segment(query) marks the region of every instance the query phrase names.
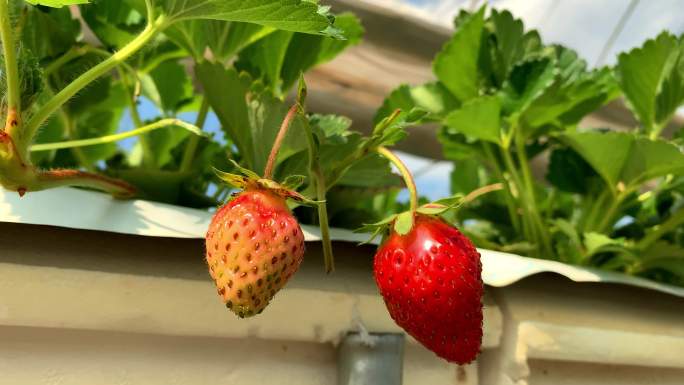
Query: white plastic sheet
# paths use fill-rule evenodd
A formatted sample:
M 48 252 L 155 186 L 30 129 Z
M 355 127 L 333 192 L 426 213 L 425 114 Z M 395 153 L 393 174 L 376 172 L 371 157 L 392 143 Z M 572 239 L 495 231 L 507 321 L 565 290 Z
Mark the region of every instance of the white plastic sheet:
M 211 212 L 140 200 L 131 200 L 125 201 L 115 200 L 105 194 L 70 188 L 63 188 L 47 191 L 30 193 L 21 199 L 17 194 L 0 190 L 0 221 L 112 232 L 145 236 L 185 238 L 203 238 L 210 222 Z M 578 282 L 611 282 L 646 288 L 684 297 L 684 289 L 626 275 L 594 269 L 567 265 L 559 262 L 529 258 L 511 254 L 481 249 L 484 283 L 493 286 L 506 286 L 528 276 L 545 272 L 553 272 Z M 354 233 L 348 230 L 332 229 L 331 236 L 334 241 L 343 242 L 360 242 L 367 239 L 367 235 Z M 316 242 L 320 240 L 319 228 L 302 225 L 306 241 Z

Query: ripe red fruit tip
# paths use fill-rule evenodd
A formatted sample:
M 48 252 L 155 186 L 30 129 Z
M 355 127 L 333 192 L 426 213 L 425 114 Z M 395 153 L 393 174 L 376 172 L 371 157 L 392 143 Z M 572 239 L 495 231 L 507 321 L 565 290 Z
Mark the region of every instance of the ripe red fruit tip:
M 299 268 L 304 254 L 304 237 L 298 222 L 288 209 L 284 198 L 264 189 L 244 191 L 218 210 L 214 216 L 206 237 L 206 258 L 210 274 L 216 285 L 218 293 L 227 307 L 241 318 L 248 317 L 261 313 L 273 297 Z
M 483 293 L 480 256 L 471 241 L 456 229 L 437 217 L 418 215 L 410 232 L 402 236 L 393 231 L 379 249 L 374 259 L 374 276 L 391 317 L 409 334 L 440 357 L 459 364 L 466 364 L 475 359 L 480 349 L 482 338 L 482 323 L 483 319 L 481 298 Z

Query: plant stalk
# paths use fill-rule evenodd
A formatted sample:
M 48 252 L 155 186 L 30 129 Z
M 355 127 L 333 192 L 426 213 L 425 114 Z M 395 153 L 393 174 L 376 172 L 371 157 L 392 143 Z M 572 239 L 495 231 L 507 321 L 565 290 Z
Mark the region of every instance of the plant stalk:
M 589 206 L 589 210 L 583 219 L 581 228 L 583 232 L 588 231 L 593 231 L 596 227 L 596 217 L 600 212 L 603 208 L 603 205 L 606 199 L 609 199 L 612 195 L 610 189 L 604 189 L 598 196 L 596 200 Z
M 383 146 L 379 146 L 377 149 L 378 153 L 388 159 L 399 171 L 403 178 L 407 188 L 408 188 L 410 201 L 410 211 L 412 215 L 412 223 L 415 218 L 418 206 L 418 196 L 416 184 L 410 171 L 399 157 Z
M 614 197 L 607 211 L 603 213 L 603 216 L 597 228 L 598 232 L 603 233 L 608 233 L 610 229 L 609 226 L 615 222 L 615 216 L 616 212 L 622 203 L 626 195 L 623 192 Z
M 93 188 L 99 190 L 105 191 L 118 198 L 127 198 L 131 197 L 136 193 L 136 188 L 124 181 L 84 171 L 67 169 L 57 169 L 59 170 L 39 171 L 36 176 L 37 184 L 32 191 L 36 191 L 63 186 L 73 186 Z
M 22 141 L 18 138 L 16 130 L 19 128 L 19 120 L 21 113 L 20 77 L 17 60 L 15 46 L 12 34 L 12 29 L 9 15 L 8 0 L 0 0 L 0 39 L 2 43 L 5 66 L 5 75 L 7 86 L 7 97 L 8 109 L 6 119 L 5 130 L 15 141 L 20 149 L 26 148 L 21 146 Z
M 178 119 L 172 118 L 167 118 L 141 127 L 130 131 L 94 138 L 58 142 L 50 143 L 36 144 L 31 147 L 31 151 L 43 151 L 96 145 L 115 142 L 131 137 L 144 134 L 157 129 L 169 126 L 178 126 L 192 132 L 197 135 L 203 135 L 198 127 Z
M 684 223 L 684 207 L 681 207 L 664 222 L 656 227 L 654 227 L 652 231 L 647 234 L 636 244 L 636 248 L 643 251 L 645 250 L 667 233 L 672 231 Z
M 552 250 L 548 232 L 541 219 L 536 203 L 536 197 L 530 169 L 525 147 L 525 142 L 519 131 L 516 135 L 515 142 L 520 166 L 522 173 L 526 200 L 533 223 L 536 228 L 541 241 L 545 258 L 549 258 L 551 256 Z
M 508 213 L 513 227 L 516 232 L 520 232 L 520 220 L 517 214 L 517 208 L 511 191 L 507 183 L 504 183 L 505 187 L 505 192 L 504 192 Z M 494 155 L 489 144 L 487 142 L 482 144 L 485 154 L 485 155 L 491 164 L 497 177 L 500 181 L 505 182 L 504 176 L 498 161 Z
M 526 195 L 519 176 L 512 158 L 509 152 L 506 148 L 502 148 L 500 152 L 501 152 L 507 170 L 511 180 L 506 182 L 508 188 L 510 191 L 510 182 L 514 185 L 518 194 L 517 200 L 521 203 L 525 216 L 523 216 L 521 221 L 526 239 L 532 241 L 539 247 L 539 241 L 534 227 L 530 221 L 530 209 L 526 201 Z
M 282 123 L 272 147 L 264 172 L 263 179 L 272 179 L 276 161 L 278 153 L 292 122 L 298 112 L 300 107 L 299 103 L 295 103 L 288 111 Z
M 117 68 L 123 86 L 128 96 L 129 109 L 130 111 L 132 120 L 136 129 L 144 126 L 144 123 L 141 118 L 138 110 L 135 92 L 130 86 L 128 79 L 121 67 Z M 147 137 L 141 134 L 138 139 L 142 148 L 142 163 L 147 167 L 156 167 L 155 160 L 153 156 L 150 144 Z
M 191 136 L 188 140 L 188 142 L 185 148 L 180 167 L 180 171 L 183 172 L 189 171 L 195 158 L 195 153 L 200 141 L 200 136 Z M 209 110 L 209 103 L 207 97 L 203 96 L 197 118 L 195 124 L 200 130 L 203 129 Z

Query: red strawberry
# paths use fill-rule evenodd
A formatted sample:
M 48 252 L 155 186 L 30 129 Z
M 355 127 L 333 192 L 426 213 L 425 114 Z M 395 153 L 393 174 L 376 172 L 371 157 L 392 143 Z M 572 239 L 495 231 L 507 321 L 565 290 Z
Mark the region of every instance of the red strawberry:
M 249 317 L 262 312 L 276 293 L 298 269 L 304 255 L 304 237 L 298 222 L 288 209 L 284 198 L 266 189 L 247 189 L 218 210 L 213 219 L 206 236 L 206 259 L 209 266 L 210 273 L 216 284 L 218 292 L 226 306 L 240 317 Z
M 410 232 L 402 237 L 393 230 L 379 249 L 374 259 L 374 277 L 392 318 L 413 337 L 439 356 L 451 362 L 466 364 L 475 359 L 481 346 L 483 317 L 481 299 L 483 292 L 480 256 L 471 241 L 456 229 L 437 217 L 418 214 Z

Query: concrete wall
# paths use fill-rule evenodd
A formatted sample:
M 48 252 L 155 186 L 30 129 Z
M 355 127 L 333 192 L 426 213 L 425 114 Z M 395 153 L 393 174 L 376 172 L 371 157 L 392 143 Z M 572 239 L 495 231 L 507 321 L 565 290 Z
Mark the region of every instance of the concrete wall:
M 221 305 L 204 268 L 201 241 L 143 237 L 38 226 L 0 223 L 0 385 L 42 384 L 335 384 L 337 363 L 336 345 L 348 331 L 401 332 L 388 316 L 371 278 L 372 247 L 355 247 L 344 243 L 336 244 L 338 271 L 332 276 L 324 276 L 318 244 L 310 244 L 302 269 L 261 316 L 248 320 L 238 320 Z M 486 288 L 484 351 L 477 363 L 463 368 L 445 363 L 410 339 L 406 340 L 403 371 L 404 384 L 661 384 L 681 384 L 684 372 L 684 299 L 640 289 L 606 284 L 578 284 L 551 274 L 536 276 L 504 288 Z

